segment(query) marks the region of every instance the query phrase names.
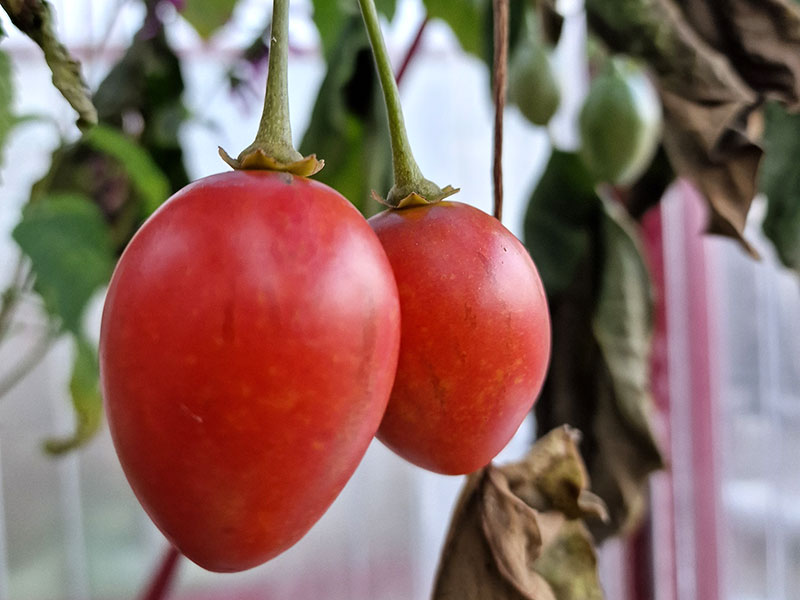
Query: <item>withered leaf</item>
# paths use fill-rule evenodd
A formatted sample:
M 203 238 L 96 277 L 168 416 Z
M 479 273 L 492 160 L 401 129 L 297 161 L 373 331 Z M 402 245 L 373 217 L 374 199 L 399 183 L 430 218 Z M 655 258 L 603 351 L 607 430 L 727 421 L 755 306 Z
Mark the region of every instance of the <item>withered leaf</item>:
M 535 450 L 528 453 L 525 459 L 517 463 L 506 465 L 501 468 L 514 494 L 522 499 L 529 505 L 541 511 L 558 511 L 571 519 L 593 517 L 602 520 L 608 519 L 605 505 L 588 491 L 589 483 L 589 476 L 578 449 L 580 435 L 577 430 L 570 427 L 559 427 L 543 437 L 536 443 Z
M 557 600 L 603 600 L 604 596 L 597 579 L 597 559 L 590 533 L 581 520 L 572 520 L 565 523 L 558 538 L 551 544 L 546 546 L 535 568 L 549 584 Z M 563 568 L 564 564 L 571 564 L 571 569 L 567 570 Z
M 706 42 L 725 55 L 742 78 L 759 94 L 768 98 L 778 100 L 793 110 L 800 110 L 800 6 L 792 0 L 678 0 L 687 20 Z
M 455 510 L 439 567 L 433 595 L 434 600 L 556 600 L 601 599 L 602 594 L 597 577 L 595 554 L 590 536 L 580 518 L 603 514 L 602 502 L 590 503 L 585 510 L 577 508 L 588 493 L 586 473 L 575 445 L 578 435 L 569 427 L 559 427 L 536 443 L 524 461 L 500 467 L 490 465 L 469 477 Z M 556 505 L 570 506 L 577 517 L 571 519 L 561 511 L 546 508 Z

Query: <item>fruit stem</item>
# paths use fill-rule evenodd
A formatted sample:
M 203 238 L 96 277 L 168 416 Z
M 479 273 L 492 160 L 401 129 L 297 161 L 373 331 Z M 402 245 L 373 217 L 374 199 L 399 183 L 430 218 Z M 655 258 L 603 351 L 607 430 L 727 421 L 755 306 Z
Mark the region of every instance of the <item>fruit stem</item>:
M 273 7 L 271 37 L 265 99 L 261 120 L 255 140 L 251 146 L 261 147 L 270 155 L 279 160 L 288 163 L 302 159 L 302 155 L 293 147 L 290 120 L 288 94 L 288 44 L 289 0 L 273 0 Z
M 387 204 L 394 207 L 402 207 L 403 201 L 415 196 L 417 200 L 412 203 L 430 203 L 435 202 L 452 193 L 451 188 L 442 189 L 434 183 L 424 177 L 413 155 L 408 138 L 401 106 L 398 88 L 385 45 L 374 0 L 359 0 L 360 9 L 370 42 L 382 89 L 389 123 L 393 164 L 394 184 L 387 197 Z
M 220 153 L 223 159 L 236 169 L 258 169 L 287 171 L 300 175 L 307 176 L 316 172 L 322 168 L 322 161 L 317 161 L 315 156 L 304 157 L 293 147 L 289 111 L 288 84 L 288 43 L 289 21 L 289 0 L 273 0 L 273 8 L 266 91 L 262 116 L 254 142 L 239 154 L 238 159 L 232 159 L 220 148 Z

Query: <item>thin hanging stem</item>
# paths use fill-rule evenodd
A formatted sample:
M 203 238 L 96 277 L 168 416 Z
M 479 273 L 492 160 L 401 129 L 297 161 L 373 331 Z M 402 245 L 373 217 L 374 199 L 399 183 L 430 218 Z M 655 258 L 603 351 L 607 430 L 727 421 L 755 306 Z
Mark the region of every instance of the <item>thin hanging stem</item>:
M 509 10 L 508 0 L 493 0 L 494 36 L 493 87 L 494 104 L 495 104 L 493 163 L 494 201 L 493 214 L 498 220 L 502 220 L 503 203 L 503 177 L 502 162 L 503 140 L 503 120 L 506 95 L 507 81 Z
M 387 198 L 387 202 L 394 207 L 404 200 L 414 195 L 428 202 L 434 202 L 453 192 L 448 188 L 442 190 L 434 183 L 424 178 L 414 158 L 407 135 L 397 85 L 382 35 L 377 11 L 373 0 L 359 0 L 360 8 L 372 49 L 383 93 L 388 116 L 393 160 L 394 185 Z

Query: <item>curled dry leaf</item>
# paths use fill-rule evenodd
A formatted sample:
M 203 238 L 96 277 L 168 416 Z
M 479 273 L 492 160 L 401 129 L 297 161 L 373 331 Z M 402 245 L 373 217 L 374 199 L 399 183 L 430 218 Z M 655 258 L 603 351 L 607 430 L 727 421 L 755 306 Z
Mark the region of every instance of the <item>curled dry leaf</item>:
M 442 554 L 433 595 L 434 600 L 593 600 L 603 598 L 597 577 L 597 567 L 592 538 L 583 524 L 583 518 L 601 519 L 606 517 L 604 504 L 588 491 L 588 478 L 576 446 L 578 435 L 576 430 L 563 425 L 538 441 L 523 461 L 500 467 L 490 465 L 470 476 L 457 504 Z
M 720 52 L 726 55 L 735 69 L 753 90 L 770 99 L 778 100 L 795 112 L 800 109 L 800 6 L 792 0 L 678 0 L 687 20 L 706 42 Z
M 750 254 L 757 254 L 743 236 L 747 214 L 756 190 L 756 176 L 762 152 L 756 141 L 759 135 L 753 113 L 765 98 L 774 98 L 796 109 L 800 106 L 800 8 L 789 0 L 587 0 L 586 5 L 590 25 L 612 49 L 639 56 L 650 64 L 658 80 L 665 111 L 664 143 L 674 168 L 697 185 L 708 201 L 711 213 L 708 231 L 736 238 Z

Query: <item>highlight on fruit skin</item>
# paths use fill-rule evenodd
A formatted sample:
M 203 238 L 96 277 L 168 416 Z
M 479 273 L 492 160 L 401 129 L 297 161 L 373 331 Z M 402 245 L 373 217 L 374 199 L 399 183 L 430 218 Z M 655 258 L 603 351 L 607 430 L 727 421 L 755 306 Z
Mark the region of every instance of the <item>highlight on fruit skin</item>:
M 634 182 L 648 167 L 659 145 L 663 126 L 662 106 L 657 91 L 645 72 L 638 64 L 628 57 L 617 56 L 611 58 L 602 72 L 593 80 L 579 116 L 579 125 L 581 137 L 580 155 L 589 169 L 599 181 L 623 185 Z
M 443 474 L 466 474 L 485 466 L 505 447 L 529 413 L 543 384 L 550 355 L 550 322 L 545 293 L 535 265 L 523 245 L 499 221 L 476 208 L 459 202 L 445 201 L 433 204 L 383 212 L 369 220 L 385 249 L 397 281 L 401 314 L 401 337 L 399 363 L 390 400 L 377 437 L 400 456 L 423 468 Z

